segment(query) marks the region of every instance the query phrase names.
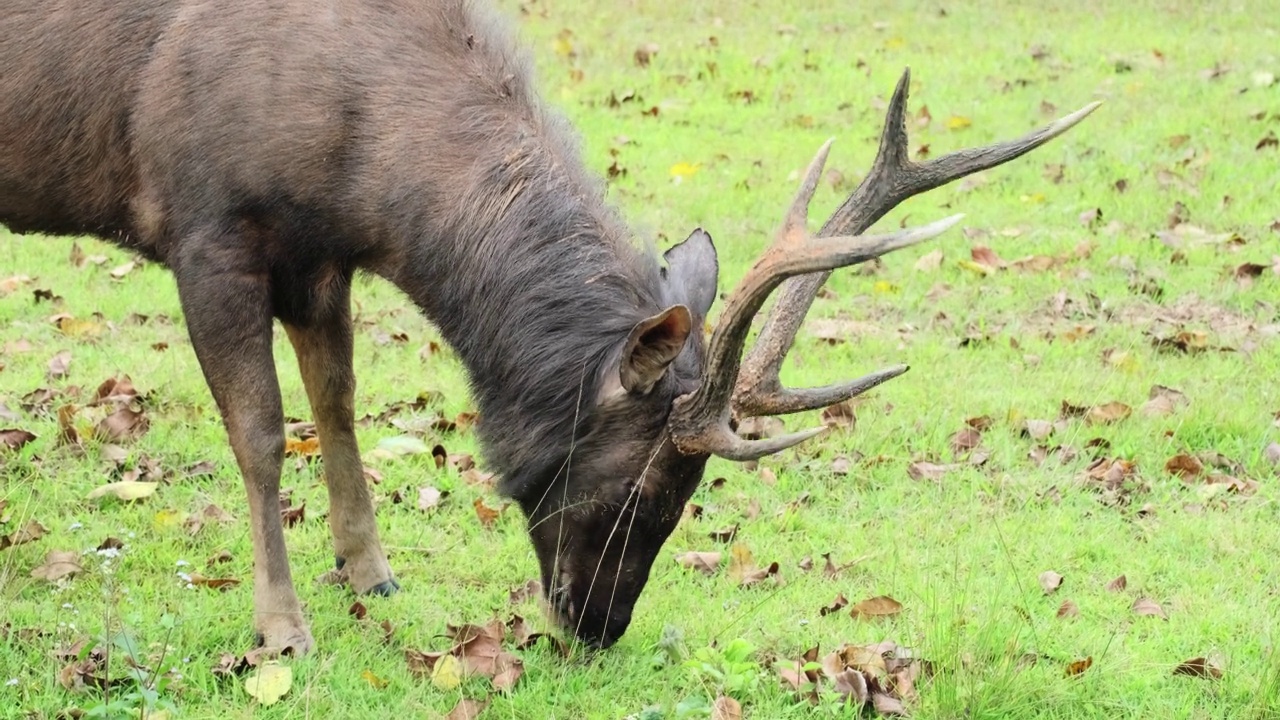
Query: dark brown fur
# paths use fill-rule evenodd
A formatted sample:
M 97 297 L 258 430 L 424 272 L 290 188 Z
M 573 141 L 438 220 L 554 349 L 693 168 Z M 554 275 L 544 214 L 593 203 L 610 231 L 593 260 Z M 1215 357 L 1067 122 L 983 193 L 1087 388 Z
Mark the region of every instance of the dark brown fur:
M 294 592 L 275 502 L 283 444 L 282 416 L 270 345 L 273 317 L 283 322 L 295 347 L 322 443 L 336 552 L 357 592 L 390 592 L 397 587 L 379 543 L 354 437 L 349 289 L 355 270 L 372 271 L 398 285 L 435 322 L 467 366 L 483 419 L 480 431 L 487 459 L 526 513 L 551 602 L 581 639 L 606 646 L 622 635 L 654 559 L 702 474 L 705 456 L 676 453 L 663 428 L 674 397 L 697 386 L 702 350 L 699 329 L 714 296 L 717 263 L 708 237 L 698 234 L 668 253 L 667 264 L 633 245 L 627 230 L 602 198 L 601 183 L 582 169 L 572 132 L 535 97 L 528 64 L 493 20 L 459 0 L 137 0 L 9 0 L 0 25 L 0 221 L 17 232 L 97 234 L 163 263 L 174 271 L 194 348 L 222 415 L 247 486 L 255 544 L 255 623 L 266 644 L 306 651 L 312 642 Z

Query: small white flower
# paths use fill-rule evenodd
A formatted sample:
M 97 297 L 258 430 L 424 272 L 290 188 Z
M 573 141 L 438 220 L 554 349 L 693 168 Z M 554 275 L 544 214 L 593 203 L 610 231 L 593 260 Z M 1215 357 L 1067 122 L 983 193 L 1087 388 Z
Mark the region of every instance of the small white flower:
M 17 686 L 20 682 L 17 677 L 13 677 L 6 681 L 6 686 Z
M 176 566 L 179 567 L 183 567 L 188 566 L 191 564 L 186 561 L 182 559 L 180 559 L 176 561 Z
M 68 528 L 69 531 L 75 531 L 79 530 L 83 528 L 83 524 L 80 522 L 73 522 Z

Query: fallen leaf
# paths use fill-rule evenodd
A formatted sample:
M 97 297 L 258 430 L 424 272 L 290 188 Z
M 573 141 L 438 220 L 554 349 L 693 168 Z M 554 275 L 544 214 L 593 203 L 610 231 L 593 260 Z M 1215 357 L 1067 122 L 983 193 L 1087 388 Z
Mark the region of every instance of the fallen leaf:
M 976 245 L 971 248 L 971 255 L 973 262 L 979 265 L 993 270 L 1006 268 L 1007 263 L 996 254 L 991 248 L 981 245 Z
M 301 457 L 312 457 L 320 454 L 321 451 L 319 438 L 314 436 L 303 439 L 292 437 L 286 438 L 285 451 L 286 456 Z
M 430 674 L 432 685 L 438 689 L 447 692 L 455 689 L 462 683 L 463 667 L 462 662 L 452 654 L 445 654 L 435 662 Z
M 370 670 L 368 668 L 361 672 L 360 677 L 366 681 L 372 688 L 381 690 L 387 687 L 388 681 L 379 677 Z
M 1108 424 L 1120 421 L 1130 416 L 1132 409 L 1123 403 L 1113 401 L 1102 405 L 1090 408 L 1085 416 L 1088 423 L 1093 424 Z
M 1061 619 L 1066 618 L 1078 617 L 1080 614 L 1080 610 L 1076 603 L 1068 599 L 1069 600 L 1064 600 L 1057 610 L 1056 616 Z
M 734 699 L 724 695 L 717 697 L 712 707 L 711 720 L 742 720 L 742 709 L 740 704 Z
M 215 590 L 224 591 L 238 586 L 242 581 L 235 578 L 210 578 L 197 573 L 191 573 L 189 583 L 194 586 L 204 587 Z
M 819 609 L 820 616 L 824 616 L 839 611 L 848 605 L 848 600 L 843 593 L 839 593 L 830 605 L 824 606 Z
M 1054 432 L 1054 424 L 1048 421 L 1042 420 L 1029 419 L 1024 421 L 1023 426 L 1021 431 L 1024 437 L 1039 441 L 1047 438 Z
M 16 450 L 20 449 L 31 441 L 35 440 L 38 436 L 26 430 L 14 428 L 0 429 L 0 445 L 11 450 Z
M 1105 589 L 1110 592 L 1119 592 L 1124 590 L 1127 586 L 1127 577 L 1122 574 L 1106 584 Z
M 56 380 L 65 377 L 68 373 L 71 360 L 71 352 L 63 350 L 57 353 L 48 363 L 46 377 L 51 380 Z
M 933 272 L 939 270 L 944 260 L 944 254 L 942 250 L 938 249 L 930 252 L 920 257 L 914 265 L 914 269 L 919 272 Z
M 281 665 L 275 662 L 268 662 L 261 665 L 245 679 L 244 684 L 245 691 L 263 705 L 272 705 L 288 692 L 292 684 L 292 670 L 287 666 Z
M 717 572 L 722 556 L 721 552 L 707 552 L 689 551 L 675 556 L 676 561 L 682 568 L 697 570 L 707 575 L 712 575 Z
M 80 565 L 78 552 L 70 551 L 49 551 L 43 564 L 33 569 L 30 574 L 31 578 L 43 579 L 54 583 L 62 578 L 71 577 L 82 572 L 84 568 Z
M 1139 616 L 1155 616 L 1167 620 L 1167 615 L 1161 605 L 1152 599 L 1145 597 L 1136 599 L 1132 606 L 1132 611 Z
M 824 409 L 821 414 L 821 420 L 824 426 L 841 428 L 851 430 L 855 427 L 857 418 L 853 405 L 848 400 L 830 406 Z
M 1263 457 L 1266 462 L 1273 466 L 1280 466 L 1280 443 L 1272 442 L 1263 450 Z
M 958 456 L 977 448 L 982 443 L 982 433 L 978 430 L 972 427 L 965 427 L 952 435 L 949 440 L 950 446 L 954 454 Z
M 27 522 L 24 526 L 6 535 L 0 536 L 0 550 L 6 549 L 13 546 L 29 543 L 38 540 L 48 534 L 48 529 L 35 519 Z
M 965 116 L 953 115 L 946 120 L 946 127 L 950 130 L 961 130 L 970 127 L 972 123 L 971 119 Z
M 430 486 L 423 486 L 418 489 L 417 508 L 425 512 L 438 506 L 445 494 L 438 489 Z
M 903 610 L 902 604 L 888 596 L 882 595 L 869 598 L 853 605 L 850 612 L 850 616 L 856 619 L 886 617 L 897 615 Z
M 489 705 L 489 700 L 480 700 L 464 698 L 445 716 L 444 720 L 476 720 L 480 715 Z
M 1061 586 L 1064 580 L 1063 576 L 1051 570 L 1040 573 L 1039 582 L 1043 590 L 1046 595 L 1056 592 Z
M 733 541 L 737 534 L 739 529 L 739 524 L 735 524 L 718 529 L 713 531 L 708 534 L 711 539 L 718 542 L 729 543 Z
M 1204 657 L 1197 657 L 1183 661 L 1173 670 L 1173 674 L 1217 680 L 1223 678 L 1223 671 L 1211 661 Z
M 499 518 L 501 511 L 489 507 L 485 504 L 483 499 L 478 497 L 474 500 L 473 505 L 476 515 L 481 525 L 486 529 L 492 529 L 497 519 Z
M 122 501 L 134 501 L 148 497 L 154 494 L 159 484 L 155 482 L 121 481 L 100 486 L 89 493 L 87 499 L 93 500 L 108 496 L 114 497 Z
M 748 587 L 759 583 L 769 577 L 777 578 L 779 565 L 776 561 L 763 568 L 757 567 L 751 551 L 744 544 L 736 544 L 731 547 L 730 563 L 728 570 L 728 576 L 731 581 L 742 587 Z
M 1195 457 L 1183 453 L 1174 456 L 1167 461 L 1165 465 L 1165 470 L 1169 473 L 1178 477 L 1184 481 L 1196 478 L 1203 474 L 1205 468 L 1201 461 Z
M 1079 675 L 1091 667 L 1093 663 L 1093 657 L 1089 656 L 1081 660 L 1074 661 L 1068 664 L 1065 670 L 1065 675 L 1069 677 Z
M 502 692 L 510 692 L 523 674 L 524 669 L 522 660 L 509 653 L 500 653 L 495 661 L 495 672 L 491 679 L 491 684 L 495 691 Z

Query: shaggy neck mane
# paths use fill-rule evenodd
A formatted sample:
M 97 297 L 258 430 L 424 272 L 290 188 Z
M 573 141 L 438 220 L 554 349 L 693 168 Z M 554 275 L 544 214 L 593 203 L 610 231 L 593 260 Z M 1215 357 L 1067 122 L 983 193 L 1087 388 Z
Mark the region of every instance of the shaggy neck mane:
M 486 143 L 464 145 L 486 148 L 463 178 L 459 194 L 437 200 L 452 211 L 438 219 L 430 234 L 440 240 L 421 242 L 404 271 L 414 277 L 400 284 L 412 293 L 465 364 L 481 416 L 479 432 L 487 464 L 501 475 L 503 494 L 518 496 L 536 489 L 528 485 L 558 467 L 584 428 L 606 368 L 611 367 L 634 324 L 662 310 L 659 269 L 654 254 L 633 246 L 615 212 L 604 203 L 599 184 L 587 177 L 568 142 L 567 136 L 523 131 L 514 138 L 489 138 Z

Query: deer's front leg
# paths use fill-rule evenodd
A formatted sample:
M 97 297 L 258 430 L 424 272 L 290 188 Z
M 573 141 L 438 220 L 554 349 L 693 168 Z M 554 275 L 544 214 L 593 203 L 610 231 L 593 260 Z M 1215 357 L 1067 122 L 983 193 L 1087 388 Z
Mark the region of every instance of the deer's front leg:
M 365 480 L 354 428 L 354 402 L 355 378 L 352 363 L 352 328 L 350 314 L 348 275 L 327 289 L 312 318 L 305 323 L 286 323 L 285 327 L 295 350 L 319 437 L 330 506 L 328 515 L 337 563 L 355 592 L 388 595 L 399 589 L 379 540 L 369 491 Z
M 247 492 L 254 553 L 254 624 L 262 645 L 302 654 L 314 645 L 292 583 L 279 506 L 279 484 L 284 448 L 283 412 L 272 352 L 272 316 L 269 272 L 252 241 L 236 234 L 211 234 L 187 239 L 171 259 L 191 340 L 209 387 L 221 413 Z

